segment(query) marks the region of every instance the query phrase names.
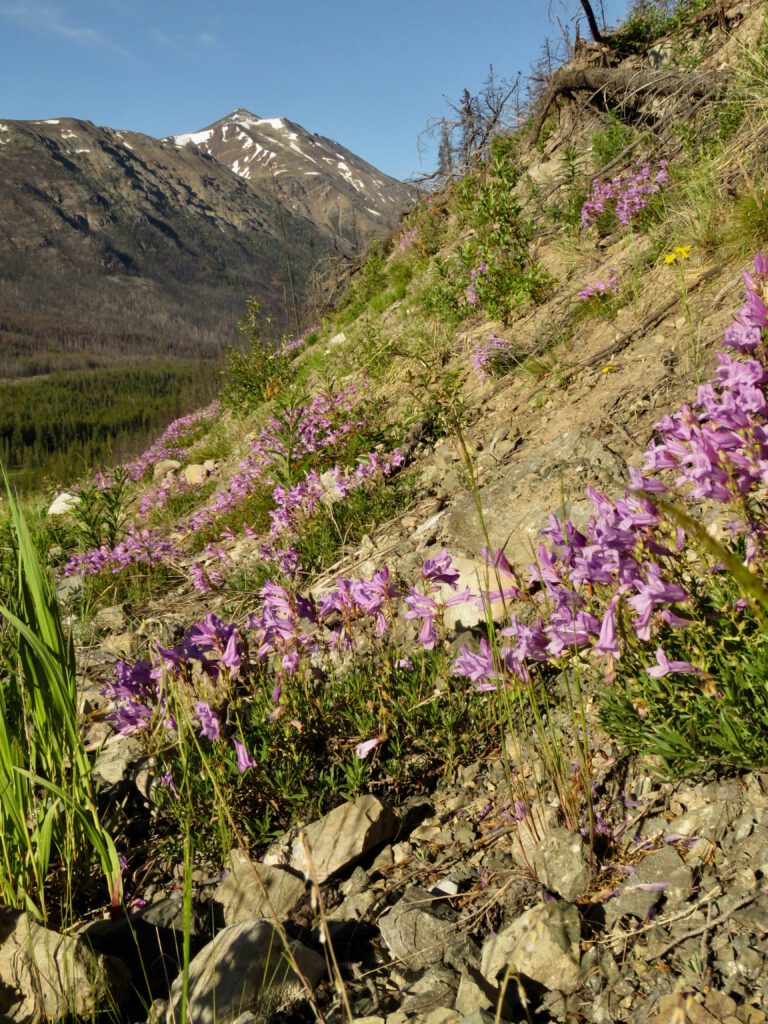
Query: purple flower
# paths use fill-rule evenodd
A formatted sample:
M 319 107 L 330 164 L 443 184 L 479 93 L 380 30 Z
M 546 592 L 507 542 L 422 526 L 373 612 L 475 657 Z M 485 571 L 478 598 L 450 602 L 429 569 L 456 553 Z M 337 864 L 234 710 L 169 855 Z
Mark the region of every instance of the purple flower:
M 356 757 L 363 759 L 367 757 L 382 741 L 381 737 L 377 737 L 358 743 L 355 748 Z
M 250 768 L 254 767 L 258 764 L 249 754 L 243 742 L 237 737 L 233 736 L 232 741 L 235 747 L 236 753 L 236 764 L 237 770 L 241 775 Z
M 608 603 L 601 625 L 598 640 L 593 649 L 596 653 L 610 656 L 618 659 L 620 655 L 616 631 L 616 606 L 619 599 L 616 595 Z
M 423 619 L 422 625 L 419 635 L 419 642 L 427 650 L 433 649 L 438 641 L 438 636 L 435 626 L 435 619 L 439 612 L 438 604 L 431 596 L 421 594 L 413 589 L 404 599 L 410 610 L 405 613 L 405 619 Z
M 200 735 L 208 740 L 213 741 L 219 738 L 220 732 L 220 723 L 217 715 L 210 707 L 207 702 L 197 702 L 195 705 L 195 715 L 200 725 Z
M 425 559 L 422 566 L 422 580 L 433 583 L 443 583 L 449 585 L 453 590 L 457 589 L 458 583 L 460 577 L 458 571 L 453 567 L 451 555 L 443 548 L 437 556 Z
M 656 665 L 650 668 L 645 669 L 646 673 L 653 678 L 659 678 L 674 673 L 704 675 L 702 671 L 696 668 L 687 661 L 677 660 L 670 660 L 661 647 L 656 650 Z

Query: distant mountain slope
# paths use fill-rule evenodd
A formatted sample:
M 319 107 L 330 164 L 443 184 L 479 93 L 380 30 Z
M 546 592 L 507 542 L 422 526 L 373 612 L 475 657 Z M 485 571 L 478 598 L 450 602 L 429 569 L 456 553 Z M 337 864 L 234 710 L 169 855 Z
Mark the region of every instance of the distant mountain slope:
M 381 231 L 393 227 L 402 212 L 412 202 L 413 190 L 381 172 L 334 141 L 307 131 L 299 125 L 284 118 L 260 118 L 246 110 L 240 109 L 200 131 L 171 137 L 178 147 L 196 147 L 212 156 L 257 189 L 273 183 L 279 197 L 293 210 L 332 234 L 357 245 Z
M 257 175 L 254 160 L 250 180 L 220 159 L 217 138 L 226 143 L 225 119 L 211 129 L 211 153 L 199 146 L 101 127 L 75 119 L 54 119 L 42 122 L 0 121 L 0 378 L 86 365 L 107 365 L 122 357 L 146 354 L 207 354 L 232 339 L 247 296 L 255 295 L 280 326 L 291 323 L 288 258 L 299 305 L 306 299 L 310 271 L 318 259 L 332 252 L 348 254 L 374 234 L 392 227 L 407 203 L 408 191 L 339 148 L 334 174 L 323 172 L 321 184 L 306 185 L 303 165 L 283 162 L 265 175 Z M 364 179 L 369 214 L 353 213 L 352 196 Z M 290 153 L 294 127 L 284 129 Z

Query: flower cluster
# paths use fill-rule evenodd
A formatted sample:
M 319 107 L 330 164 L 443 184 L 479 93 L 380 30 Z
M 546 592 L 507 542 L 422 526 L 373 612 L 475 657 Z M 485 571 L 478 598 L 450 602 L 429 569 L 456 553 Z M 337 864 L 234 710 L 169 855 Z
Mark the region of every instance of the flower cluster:
M 173 421 L 156 441 L 139 457 L 127 464 L 126 469 L 132 481 L 141 480 L 149 468 L 164 459 L 183 457 L 186 449 L 185 443 L 193 429 L 202 423 L 210 422 L 216 418 L 220 410 L 219 402 L 213 402 L 209 406 L 188 414 Z
M 407 253 L 419 240 L 419 231 L 417 227 L 402 230 L 396 246 L 401 254 Z
M 225 730 L 220 712 L 211 707 L 210 700 L 196 699 L 197 692 L 204 688 L 219 697 L 218 703 L 221 708 L 226 707 L 232 685 L 239 677 L 243 663 L 247 656 L 247 648 L 238 627 L 210 614 L 193 626 L 181 643 L 171 648 L 155 643 L 149 659 L 142 659 L 131 665 L 121 660 L 116 664 L 111 681 L 104 687 L 104 695 L 112 700 L 114 707 L 108 718 L 117 732 L 126 735 L 142 730 L 149 731 L 158 730 L 174 733 L 178 731 L 178 722 L 170 710 L 168 700 L 168 681 L 190 696 L 192 722 L 197 724 L 200 737 L 212 742 L 223 739 Z M 237 771 L 242 772 L 255 764 L 240 739 L 234 734 L 231 738 L 235 751 Z
M 625 226 L 647 206 L 651 197 L 656 194 L 669 179 L 666 160 L 660 159 L 657 169 L 653 170 L 649 162 L 639 161 L 634 170 L 623 177 L 620 176 L 605 182 L 594 178 L 591 192 L 583 203 L 581 211 L 581 223 L 583 228 L 587 229 L 594 225 L 601 215 L 612 209 L 621 224 Z
M 609 268 L 609 275 L 605 281 L 597 279 L 583 289 L 578 293 L 578 297 L 583 301 L 588 301 L 596 297 L 600 298 L 616 290 L 619 282 L 619 276 L 618 271 L 614 268 Z
M 142 529 L 133 524 L 128 529 L 125 538 L 111 549 L 106 545 L 73 555 L 66 564 L 64 574 L 68 576 L 77 575 L 91 576 L 106 571 L 118 574 L 130 566 L 143 565 L 154 567 L 177 559 L 180 553 L 176 545 L 157 530 L 146 528 Z
M 159 483 L 147 489 L 142 496 L 139 503 L 137 514 L 138 520 L 145 520 L 154 513 L 165 508 L 171 498 L 194 492 L 199 489 L 199 485 L 190 483 L 184 475 L 169 474 Z
M 622 499 L 614 501 L 591 487 L 586 491 L 596 510 L 584 532 L 552 515 L 543 535 L 550 543 L 539 546 L 537 563 L 531 567 L 531 577 L 539 589 L 533 598 L 539 612 L 522 620 L 512 613 L 498 651 L 482 641 L 479 654 L 464 646 L 454 665 L 454 673 L 472 680 L 479 689 L 493 688 L 504 678 L 529 679 L 531 662 L 546 661 L 557 664 L 569 653 L 580 650 L 615 659 L 622 658 L 619 621 L 642 643 L 651 642 L 661 628 L 688 628 L 692 621 L 682 613 L 690 598 L 678 581 L 683 575 L 686 535 L 680 527 L 670 536 L 652 496 L 666 494 L 668 487 L 658 474 L 672 473 L 675 487 L 692 497 L 747 507 L 746 498 L 768 481 L 768 375 L 763 362 L 748 356 L 763 355 L 763 332 L 768 326 L 768 256 L 757 256 L 754 276 L 746 274 L 747 299 L 724 338 L 740 355 L 720 353 L 713 381 L 699 387 L 696 403 L 656 423 L 656 438 L 646 451 L 643 470 L 630 469 L 631 487 Z M 705 674 L 686 660 L 671 658 L 657 645 L 654 664 L 644 670 L 653 679 L 672 673 Z M 737 526 L 747 536 L 748 560 L 762 542 L 762 531 L 747 521 Z
M 485 382 L 492 376 L 498 376 L 510 370 L 517 361 L 509 341 L 491 333 L 488 341 L 477 346 L 472 353 L 471 360 L 472 366 L 481 382 Z
M 666 254 L 664 258 L 667 265 L 672 265 L 687 260 L 690 256 L 691 250 L 691 246 L 687 245 L 682 246 L 675 246 L 672 252 Z
M 488 264 L 483 261 L 476 266 L 470 269 L 470 283 L 466 286 L 465 295 L 467 303 L 472 306 L 476 306 L 479 302 L 479 298 L 477 290 L 478 280 L 488 279 L 490 275 Z

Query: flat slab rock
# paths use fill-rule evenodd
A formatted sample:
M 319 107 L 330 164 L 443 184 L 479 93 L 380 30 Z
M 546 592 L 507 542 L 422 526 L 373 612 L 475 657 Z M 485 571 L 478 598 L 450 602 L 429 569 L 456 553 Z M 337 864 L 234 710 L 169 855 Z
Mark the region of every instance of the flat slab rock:
M 547 989 L 569 994 L 577 990 L 581 982 L 580 957 L 580 939 L 581 925 L 579 913 L 574 905 L 559 902 L 552 904 L 540 904 L 525 912 L 509 926 L 486 940 L 482 950 L 481 973 L 490 984 L 498 984 L 511 964 L 516 973 L 526 975 Z
M 262 918 L 283 920 L 296 906 L 304 895 L 306 886 L 305 879 L 284 866 L 274 866 L 254 862 L 244 851 L 234 850 L 231 855 L 229 873 L 216 890 L 213 901 L 220 906 L 224 921 L 227 926 Z
M 290 860 L 290 867 L 308 879 L 313 877 L 320 885 L 338 872 L 352 865 L 367 852 L 392 837 L 396 829 L 397 819 L 391 808 L 373 796 L 365 795 L 336 808 L 320 819 L 308 825 L 293 843 Z
M 313 988 L 325 972 L 325 961 L 321 956 L 298 941 L 289 942 L 290 958 L 276 929 L 267 920 L 256 920 L 225 928 L 193 958 L 189 966 L 187 1024 L 231 1024 L 244 1012 L 257 1010 L 259 1017 L 265 1017 L 307 995 L 306 988 L 292 965 L 292 960 L 307 983 Z M 165 1020 L 167 1024 L 180 1024 L 183 976 L 179 975 L 173 982 Z

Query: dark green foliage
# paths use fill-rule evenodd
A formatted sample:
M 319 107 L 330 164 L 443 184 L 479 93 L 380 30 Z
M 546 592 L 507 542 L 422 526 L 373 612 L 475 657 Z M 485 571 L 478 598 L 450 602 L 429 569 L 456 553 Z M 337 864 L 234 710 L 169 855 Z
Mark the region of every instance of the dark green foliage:
M 262 316 L 259 302 L 255 299 L 250 299 L 247 304 L 247 313 L 238 323 L 239 332 L 249 340 L 249 348 L 244 351 L 236 346 L 227 350 L 220 397 L 223 404 L 237 413 L 249 413 L 262 403 L 282 391 L 292 377 L 291 360 L 281 352 L 280 344 L 266 336 L 271 322 Z
M 413 498 L 413 485 L 406 475 L 399 474 L 387 483 L 369 487 L 365 486 L 351 492 L 345 499 L 329 508 L 323 506 L 305 525 L 295 545 L 304 570 L 310 574 L 321 571 L 336 560 L 341 548 L 358 544 L 375 526 L 386 522 L 405 509 Z
M 97 369 L 86 372 L 59 373 L 43 378 L 33 378 L 0 384 L 0 463 L 5 465 L 15 486 L 25 489 L 49 481 L 70 481 L 97 466 L 131 454 L 158 434 L 169 421 L 210 401 L 216 382 L 211 362 L 171 360 L 166 358 L 115 369 Z
M 635 0 L 628 18 L 613 38 L 614 45 L 617 41 L 624 52 L 633 52 L 643 49 L 662 36 L 676 33 L 692 23 L 696 16 L 711 5 L 711 0 Z
M 611 111 L 608 116 L 607 125 L 592 135 L 591 144 L 593 169 L 597 172 L 610 163 L 627 147 L 632 140 L 635 133 L 631 127 L 622 121 L 620 117 L 615 111 Z
M 609 732 L 625 743 L 630 750 L 656 757 L 670 774 L 680 776 L 711 769 L 722 771 L 755 770 L 768 768 L 768 691 L 764 682 L 768 676 L 768 644 L 763 626 L 747 608 L 739 612 L 737 602 L 741 594 L 733 579 L 724 571 L 693 587 L 692 625 L 686 630 L 685 645 L 672 629 L 657 639 L 670 659 L 687 659 L 695 649 L 697 663 L 707 669 L 704 676 L 675 673 L 657 679 L 650 677 L 644 669 L 653 658 L 645 647 L 622 659 L 619 682 L 602 696 L 603 721 Z

